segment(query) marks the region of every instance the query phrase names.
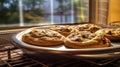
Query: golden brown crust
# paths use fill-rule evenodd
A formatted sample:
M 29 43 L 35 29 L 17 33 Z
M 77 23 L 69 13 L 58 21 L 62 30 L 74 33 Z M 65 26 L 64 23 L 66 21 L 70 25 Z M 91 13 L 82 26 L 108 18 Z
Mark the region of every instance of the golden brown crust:
M 99 30 L 96 32 L 94 33 L 97 34 L 104 35 L 106 37 L 111 40 L 120 40 L 120 28 L 114 29 L 110 29 L 107 28 Z
M 80 24 L 82 25 L 77 25 L 76 28 L 77 30 L 82 31 L 88 31 L 93 32 L 93 33 L 102 28 L 102 27 L 99 26 L 94 24 Z
M 109 25 L 114 26 L 118 26 L 119 28 L 120 24 L 120 21 L 117 21 L 109 23 Z
M 66 47 L 73 48 L 78 48 L 76 49 L 81 48 L 98 48 L 107 47 L 111 46 L 110 41 L 106 38 L 100 35 L 96 35 L 89 32 L 83 31 L 84 32 L 77 33 L 73 33 L 71 34 L 67 37 L 66 38 L 64 41 Z
M 58 32 L 46 29 L 32 29 L 32 31 L 23 35 L 22 37 L 22 41 L 26 43 L 40 46 L 56 46 L 62 44 L 63 44 L 64 36 L 63 36 L 60 34 Z
M 52 30 L 56 31 L 65 36 L 67 36 L 72 33 L 72 31 L 74 28 L 74 26 L 68 25 L 57 25 L 59 26 L 54 26 L 49 29 Z

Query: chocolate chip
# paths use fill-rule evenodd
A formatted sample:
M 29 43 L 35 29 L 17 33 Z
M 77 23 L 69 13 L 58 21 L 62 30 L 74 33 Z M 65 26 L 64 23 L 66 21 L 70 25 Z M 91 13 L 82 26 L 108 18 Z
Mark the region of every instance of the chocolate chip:
M 112 32 L 110 31 L 109 30 L 107 34 L 112 35 Z
M 83 38 L 87 38 L 89 36 L 87 35 L 82 35 Z

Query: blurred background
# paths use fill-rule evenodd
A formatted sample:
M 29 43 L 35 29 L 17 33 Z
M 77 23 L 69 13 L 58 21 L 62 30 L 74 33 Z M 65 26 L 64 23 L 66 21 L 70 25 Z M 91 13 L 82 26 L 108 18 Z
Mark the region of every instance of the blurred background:
M 49 24 L 53 23 L 56 24 L 67 23 L 84 22 L 88 22 L 89 18 L 89 0 L 0 0 L 0 27 L 3 26 L 14 26 L 19 25 L 17 26 L 28 25 Z M 79 13 L 79 17 L 78 15 Z
M 120 2 L 119 0 L 0 0 L 0 27 L 13 26 L 24 26 L 33 25 L 50 24 L 57 24 L 74 23 L 93 23 L 103 25 L 109 25 L 120 26 L 120 10 L 119 6 Z

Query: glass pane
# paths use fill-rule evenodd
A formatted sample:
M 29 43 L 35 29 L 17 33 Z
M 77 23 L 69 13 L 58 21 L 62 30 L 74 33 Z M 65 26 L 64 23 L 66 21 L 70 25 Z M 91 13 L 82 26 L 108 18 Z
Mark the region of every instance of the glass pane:
M 18 0 L 0 0 L 0 27 L 5 26 L 9 26 L 7 25 L 11 26 L 15 25 L 19 25 L 19 13 L 18 4 Z
M 71 23 L 71 0 L 54 0 L 53 3 L 54 4 L 53 8 L 54 18 L 54 22 L 55 24 L 66 23 Z
M 108 0 L 99 0 L 98 3 L 98 24 L 106 25 L 107 23 L 108 10 Z
M 88 22 L 89 20 L 89 0 L 0 0 L 0 27 L 3 26 L 12 26 L 29 25 L 33 25 L 44 24 L 48 24 L 55 23 L 53 24 L 69 23 L 84 22 Z
M 38 24 L 36 25 L 41 24 L 50 24 L 51 22 L 51 10 L 50 12 L 51 8 L 51 0 L 23 0 L 23 4 L 24 16 L 24 21 L 25 25 L 28 25 L 31 24 L 29 25 Z
M 80 23 L 85 22 L 89 22 L 89 0 L 73 0 L 74 8 L 74 10 L 75 14 L 74 12 L 75 16 L 76 22 Z

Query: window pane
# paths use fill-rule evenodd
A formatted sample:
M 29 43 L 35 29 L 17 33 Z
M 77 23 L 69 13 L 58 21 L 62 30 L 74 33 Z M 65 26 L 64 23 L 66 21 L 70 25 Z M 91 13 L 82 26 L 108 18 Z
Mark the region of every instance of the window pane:
M 0 0 L 0 27 L 5 26 L 9 26 L 7 25 L 11 26 L 11 24 L 14 25 L 18 25 L 19 23 L 19 13 L 18 4 L 18 0 Z
M 71 0 L 54 0 L 53 3 L 54 4 L 53 8 L 54 12 L 53 10 L 54 14 L 54 22 L 55 24 L 66 23 L 71 23 L 71 15 L 72 17 L 71 10 Z
M 89 0 L 0 0 L 0 27 L 3 26 L 7 26 L 5 25 L 12 26 L 29 25 L 48 24 L 55 23 L 55 24 L 68 23 L 84 22 L 88 22 L 89 20 Z
M 106 25 L 107 23 L 108 10 L 108 1 L 110 0 L 99 0 L 98 3 L 98 24 L 101 24 Z
M 24 21 L 25 25 L 31 24 L 29 25 L 33 24 L 31 25 L 36 24 L 50 24 L 51 22 L 51 10 L 50 12 L 51 8 L 51 2 L 50 1 L 52 0 L 23 0 L 23 4 L 24 16 Z
M 74 10 L 76 18 L 76 22 L 80 23 L 83 22 L 89 22 L 89 0 L 73 0 L 74 6 Z

